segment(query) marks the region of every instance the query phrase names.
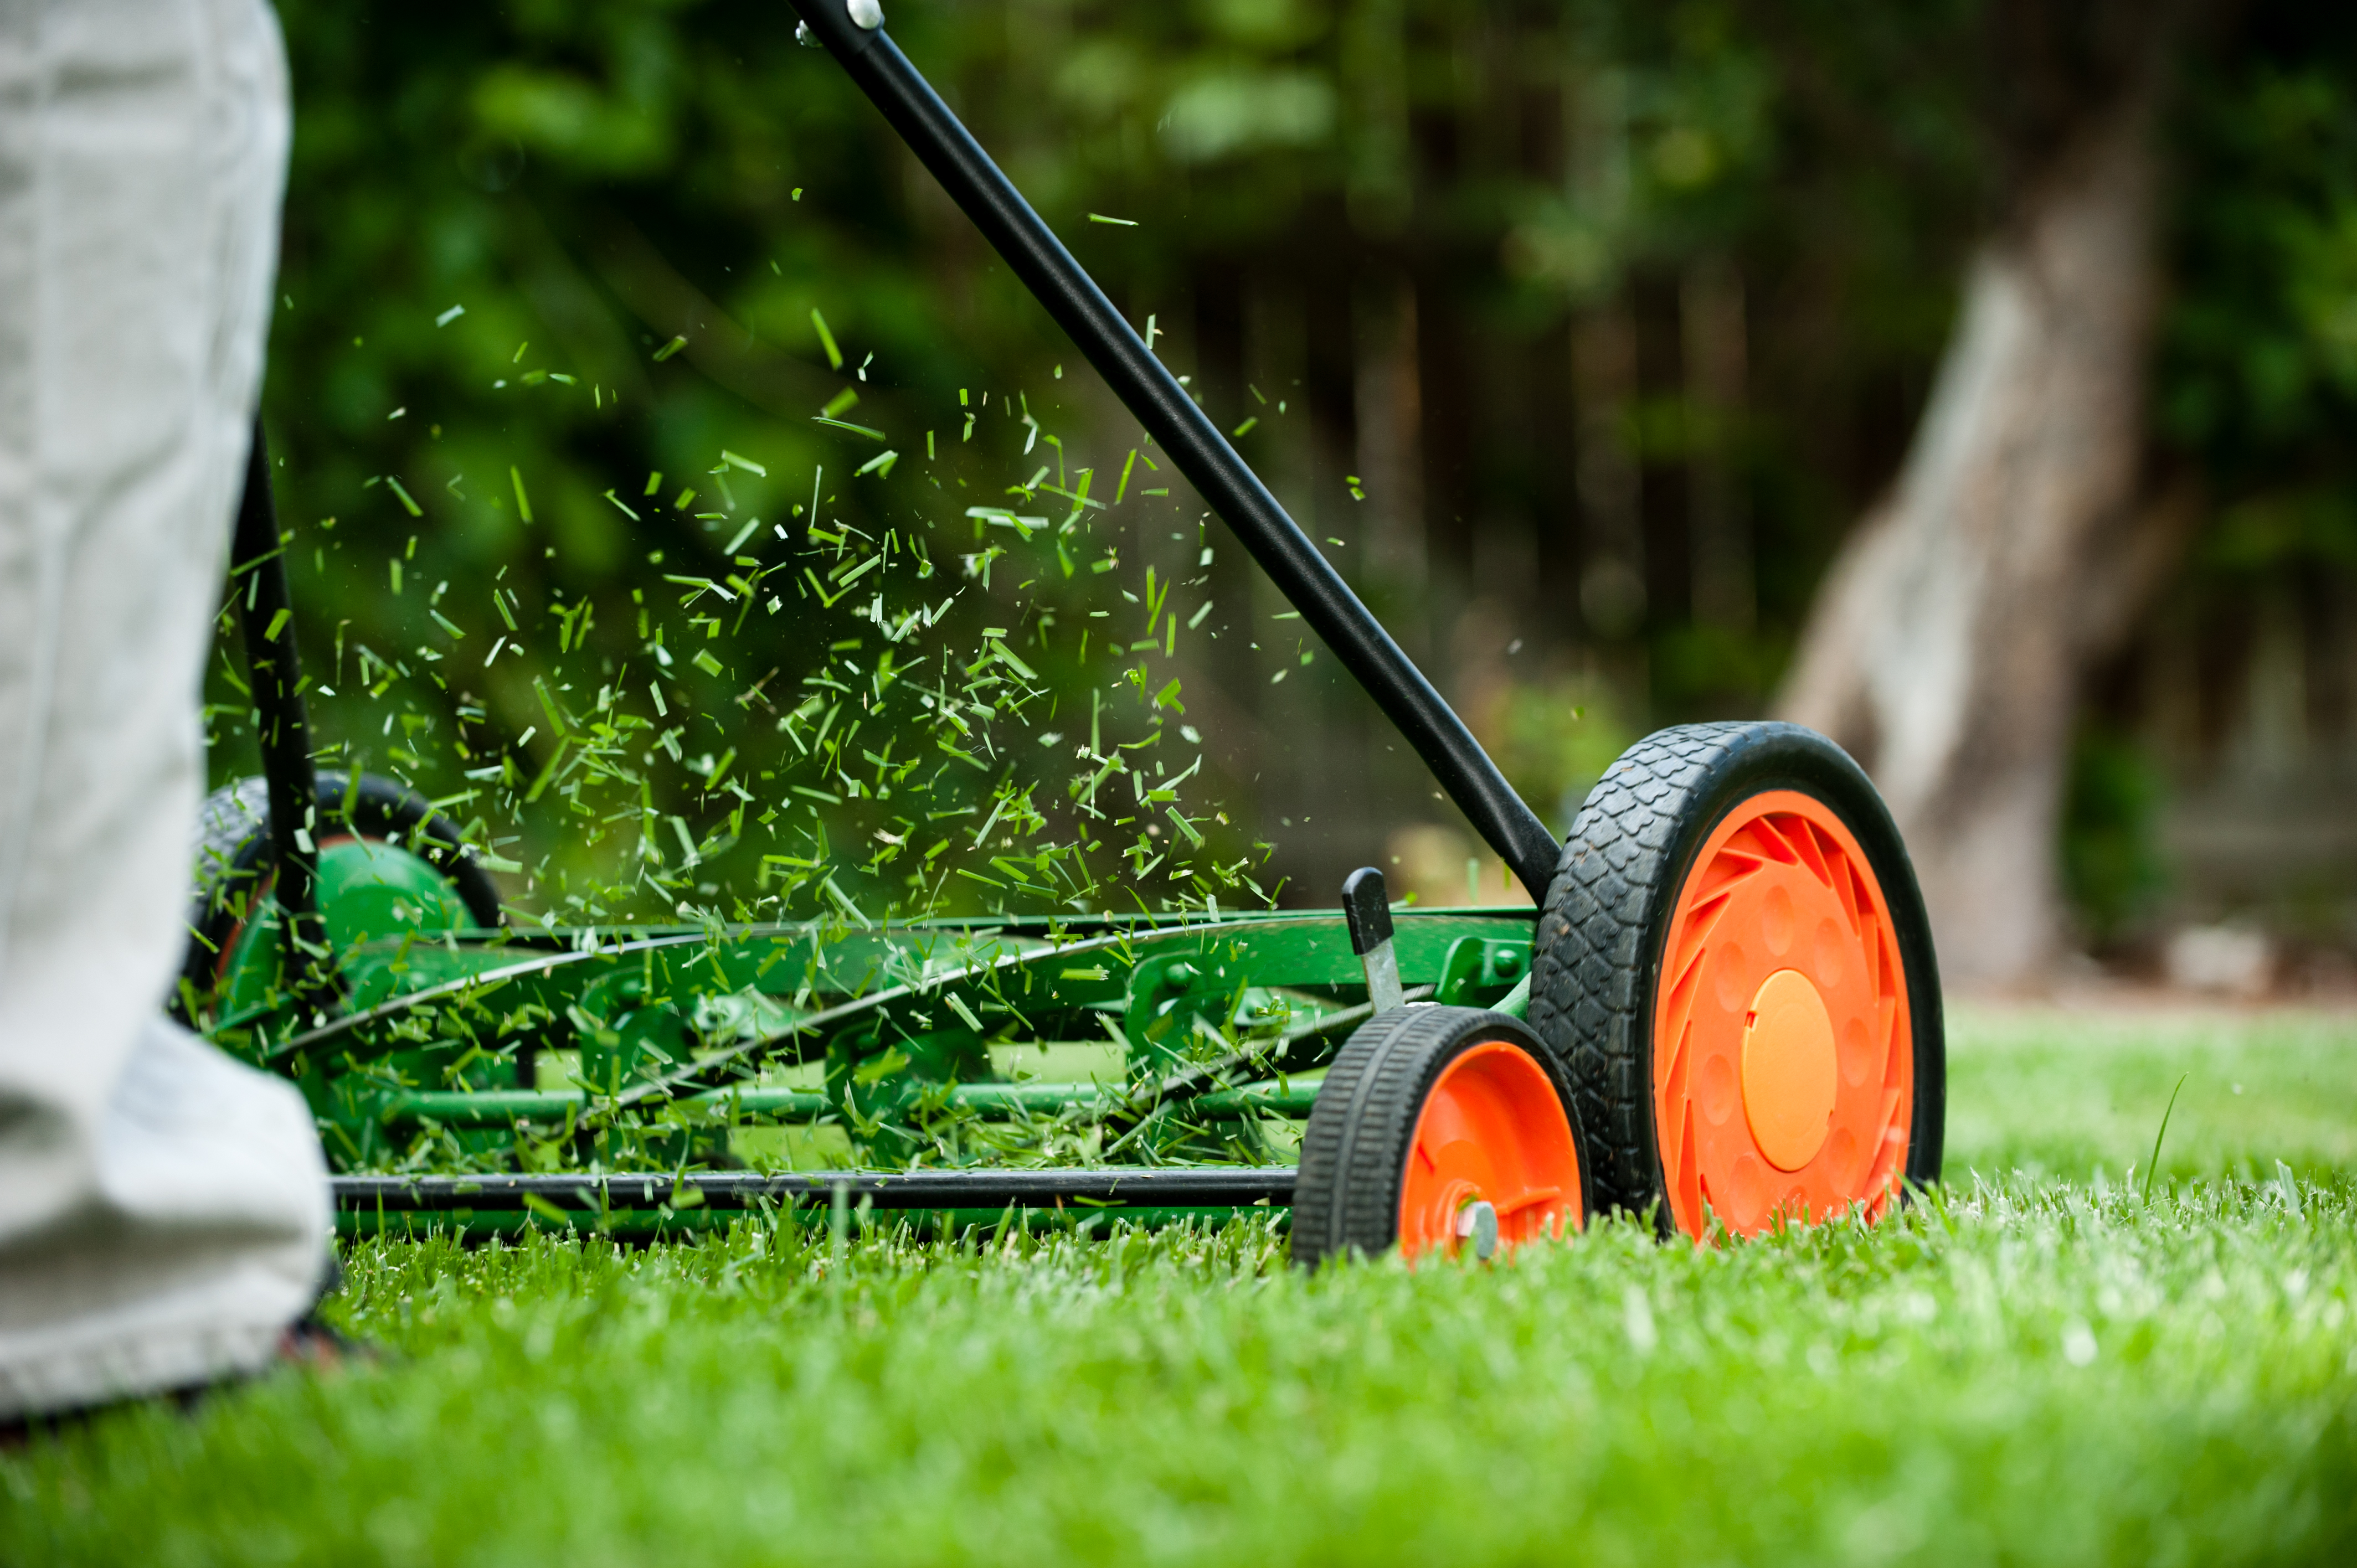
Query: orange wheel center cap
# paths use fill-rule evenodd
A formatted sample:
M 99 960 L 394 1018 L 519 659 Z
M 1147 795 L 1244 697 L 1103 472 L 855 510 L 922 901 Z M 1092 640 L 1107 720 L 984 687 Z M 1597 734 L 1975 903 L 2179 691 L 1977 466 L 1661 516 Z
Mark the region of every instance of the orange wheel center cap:
M 1770 974 L 1755 993 L 1747 1015 L 1742 1048 L 1742 1089 L 1747 1119 L 1760 1152 L 1779 1169 L 1792 1172 L 1809 1164 L 1827 1138 L 1837 1093 L 1838 1056 L 1829 1009 L 1813 981 L 1797 970 L 1784 968 Z

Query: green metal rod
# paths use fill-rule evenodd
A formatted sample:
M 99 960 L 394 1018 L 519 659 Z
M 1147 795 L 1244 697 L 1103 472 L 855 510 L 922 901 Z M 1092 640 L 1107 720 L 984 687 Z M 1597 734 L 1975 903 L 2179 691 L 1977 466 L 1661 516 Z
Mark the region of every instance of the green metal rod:
M 452 1125 L 500 1127 L 517 1120 L 563 1121 L 569 1112 L 577 1116 L 588 1109 L 591 1098 L 582 1091 L 502 1090 L 449 1091 L 415 1091 L 393 1097 L 386 1102 L 384 1115 L 391 1121 L 432 1120 Z M 831 1102 L 823 1093 L 774 1089 L 749 1089 L 742 1091 L 742 1108 L 749 1113 L 780 1116 L 815 1116 L 830 1109 Z M 726 1093 L 712 1092 L 690 1098 L 687 1103 L 725 1104 Z
M 568 1212 L 557 1219 L 528 1210 L 481 1210 L 429 1213 L 339 1208 L 334 1217 L 338 1234 L 349 1237 L 385 1236 L 407 1240 L 457 1233 L 476 1241 L 491 1235 L 520 1236 L 530 1231 L 582 1230 L 635 1238 L 721 1231 L 749 1219 L 747 1210 L 700 1208 L 681 1212 L 652 1208 L 619 1208 L 607 1215 Z M 954 1234 L 970 1227 L 987 1234 L 1005 1223 L 1032 1233 L 1060 1231 L 1102 1237 L 1124 1229 L 1157 1230 L 1179 1225 L 1219 1226 L 1243 1219 L 1273 1218 L 1279 1228 L 1289 1228 L 1290 1208 L 1269 1206 L 1200 1208 L 1035 1208 L 954 1209 L 904 1209 L 862 1214 L 855 1208 L 850 1224 L 855 1234 L 886 1231 L 899 1224 L 939 1225 Z M 831 1220 L 825 1207 L 782 1210 L 765 1221 L 824 1231 Z
M 587 1112 L 592 1098 L 581 1091 L 490 1090 L 475 1091 L 414 1091 L 390 1098 L 383 1110 L 387 1122 L 431 1121 L 454 1127 L 504 1127 L 519 1120 L 558 1122 Z M 1071 1106 L 1110 1103 L 1123 1097 L 1094 1083 L 958 1084 L 950 1090 L 949 1106 L 994 1118 L 1054 1113 Z M 1262 1083 L 1205 1093 L 1186 1102 L 1206 1115 L 1235 1114 L 1246 1110 L 1288 1117 L 1307 1117 L 1316 1101 L 1317 1083 Z M 695 1095 L 686 1103 L 719 1107 L 734 1101 L 745 1114 L 790 1121 L 815 1120 L 834 1109 L 834 1102 L 823 1092 L 770 1088 L 750 1088 Z

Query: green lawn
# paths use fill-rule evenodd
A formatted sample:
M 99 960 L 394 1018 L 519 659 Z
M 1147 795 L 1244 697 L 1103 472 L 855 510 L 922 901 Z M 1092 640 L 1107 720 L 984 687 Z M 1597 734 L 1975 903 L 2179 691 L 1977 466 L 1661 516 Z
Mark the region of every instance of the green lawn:
M 2183 1079 L 2163 1152 L 2162 1174 L 2188 1178 L 2268 1176 L 2278 1159 L 2318 1179 L 2357 1171 L 2357 1015 L 2279 1012 L 2262 1014 L 1971 1009 L 1951 1020 L 1951 1097 L 1947 1145 L 1948 1179 L 2014 1170 L 2086 1182 L 2100 1166 L 2116 1180 L 2131 1162 L 2143 1172 L 2172 1088 Z
M 398 1349 L 396 1366 L 319 1381 L 286 1376 L 182 1415 L 142 1409 L 0 1463 L 0 1562 L 145 1563 L 1126 1563 L 2287 1562 L 2357 1561 L 2357 1018 L 2073 1017 L 1971 1013 L 1957 1020 L 1948 1193 L 1872 1233 L 1841 1224 L 1714 1251 L 1657 1244 L 1624 1225 L 1491 1269 L 1358 1267 L 1303 1279 L 1268 1226 L 948 1247 L 876 1238 L 832 1267 L 825 1237 L 742 1229 L 726 1240 L 638 1252 L 540 1239 L 521 1249 L 371 1242 L 353 1256 L 346 1320 Z M 2189 1073 L 2149 1205 L 2142 1175 L 2169 1088 Z

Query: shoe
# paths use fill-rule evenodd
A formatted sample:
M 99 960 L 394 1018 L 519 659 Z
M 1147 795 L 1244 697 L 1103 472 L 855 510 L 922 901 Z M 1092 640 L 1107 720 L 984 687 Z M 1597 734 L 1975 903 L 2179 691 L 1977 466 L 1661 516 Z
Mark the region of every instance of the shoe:
M 320 1290 L 309 1308 L 280 1332 L 271 1360 L 251 1373 L 231 1373 L 206 1382 L 67 1409 L 0 1420 L 0 1454 L 14 1454 L 29 1445 L 36 1433 L 53 1439 L 84 1425 L 98 1415 L 149 1401 L 168 1401 L 184 1413 L 195 1411 L 211 1393 L 259 1380 L 284 1367 L 313 1373 L 336 1373 L 354 1366 L 377 1366 L 387 1359 L 383 1348 L 343 1332 L 319 1316 L 319 1307 L 343 1287 L 342 1267 L 331 1251 Z

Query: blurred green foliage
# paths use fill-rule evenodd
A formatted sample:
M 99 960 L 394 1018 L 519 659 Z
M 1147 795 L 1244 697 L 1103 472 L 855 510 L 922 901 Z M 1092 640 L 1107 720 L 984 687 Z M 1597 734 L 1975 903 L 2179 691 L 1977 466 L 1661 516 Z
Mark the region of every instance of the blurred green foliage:
M 2336 10 L 2279 5 L 2255 6 L 2238 48 L 2193 61 L 2177 142 L 2181 171 L 2173 247 L 2180 287 L 2166 323 L 2157 406 L 2158 432 L 2199 464 L 2216 492 L 2218 521 L 2204 542 L 2204 564 L 2241 577 L 2292 566 L 2357 565 L 2357 27 Z
M 2150 416 L 2158 457 L 2195 479 L 2204 499 L 2189 558 L 2157 610 L 2155 630 L 2178 644 L 2141 682 L 2109 679 L 2083 725 L 2066 798 L 2062 845 L 2063 879 L 2086 933 L 2101 943 L 2145 936 L 2173 894 L 2193 893 L 2164 848 L 2162 825 L 2172 787 L 2205 783 L 2235 763 L 2262 769 L 2262 813 L 2281 812 L 2295 741 L 2279 733 L 2259 746 L 2234 733 L 2262 676 L 2274 682 L 2278 732 L 2287 704 L 2295 729 L 2348 723 L 2347 693 L 2332 680 L 2331 629 L 2357 587 L 2357 27 L 2344 12 L 2272 2 L 2242 7 L 2232 28 L 2186 57 L 2167 136 L 2173 197 L 2166 254 L 2173 285 L 2158 338 Z M 2200 717 L 2197 734 L 2177 736 L 2163 757 L 2119 693 L 2140 687 L 2144 703 Z M 2301 855 L 2301 870 L 2281 894 L 2313 897 L 2330 864 Z M 2252 897 L 2253 873 L 2233 876 L 2230 902 Z M 2330 918 L 2304 923 L 2330 932 Z
M 286 0 L 298 124 L 265 410 L 275 446 L 321 736 L 350 760 L 412 778 L 537 876 L 519 902 L 597 915 L 991 906 L 1019 894 L 991 854 L 1129 854 L 1132 872 L 1188 831 L 1190 872 L 1148 901 L 1261 897 L 1430 804 L 1421 775 L 1366 736 L 1371 712 L 1257 605 L 1246 564 L 1169 476 L 1137 467 L 1118 506 L 1079 506 L 1038 485 L 1107 497 L 1138 438 L 1074 354 L 824 56 L 795 47 L 788 8 L 728 0 L 334 6 Z M 1945 338 L 1962 263 L 2003 205 L 2006 99 L 1987 0 L 1879 9 L 1720 0 L 1492 5 L 1463 0 L 899 0 L 891 30 L 1295 511 L 1446 687 L 1456 618 L 1511 619 L 1528 641 L 1502 700 L 1469 693 L 1516 778 L 1539 797 L 1574 787 L 1615 737 L 1657 722 L 1759 710 L 1842 534 L 1895 468 Z M 2270 3 L 2190 61 L 2174 135 L 2176 295 L 2164 328 L 2156 426 L 2213 485 L 2220 518 L 2201 548 L 2227 565 L 2357 556 L 2345 428 L 2357 386 L 2357 67 L 2345 24 Z M 671 581 L 767 573 L 760 596 L 892 540 L 885 621 L 964 593 L 895 651 L 909 683 L 850 750 L 813 764 L 777 725 L 825 680 L 884 702 L 877 623 L 802 596 L 709 636 L 716 594 Z M 1200 758 L 1181 828 L 1087 815 L 1084 705 L 1104 746 L 1145 740 L 1135 786 Z M 989 627 L 1032 673 L 995 696 L 983 767 L 885 777 L 948 734 L 939 710 L 987 648 Z M 1745 379 L 1733 404 L 1696 395 L 1685 328 L 1696 279 L 1738 277 Z M 1740 615 L 1705 603 L 1692 513 L 1708 482 L 1736 496 L 1747 545 Z M 213 679 L 217 777 L 251 769 L 227 643 Z M 960 834 L 912 881 L 946 813 L 1017 800 L 1026 834 Z M 991 538 L 1026 554 L 968 577 L 994 505 L 1078 532 Z M 1625 332 L 1629 368 L 1605 407 L 1582 380 L 1598 321 Z M 1637 594 L 1605 605 L 1582 586 L 1612 551 L 1639 553 Z M 649 727 L 557 754 L 622 694 Z M 1634 476 L 1620 520 L 1598 473 L 1596 429 Z M 1315 806 L 1318 834 L 1267 861 L 1278 815 Z M 846 764 L 869 792 L 823 812 L 792 785 L 842 798 Z M 904 728 L 913 742 L 881 768 L 855 755 Z M 810 509 L 857 533 L 811 540 Z M 1549 732 L 1578 705 L 1610 720 Z M 642 691 L 659 674 L 684 725 Z M 1379 488 L 1371 462 L 1416 475 Z

